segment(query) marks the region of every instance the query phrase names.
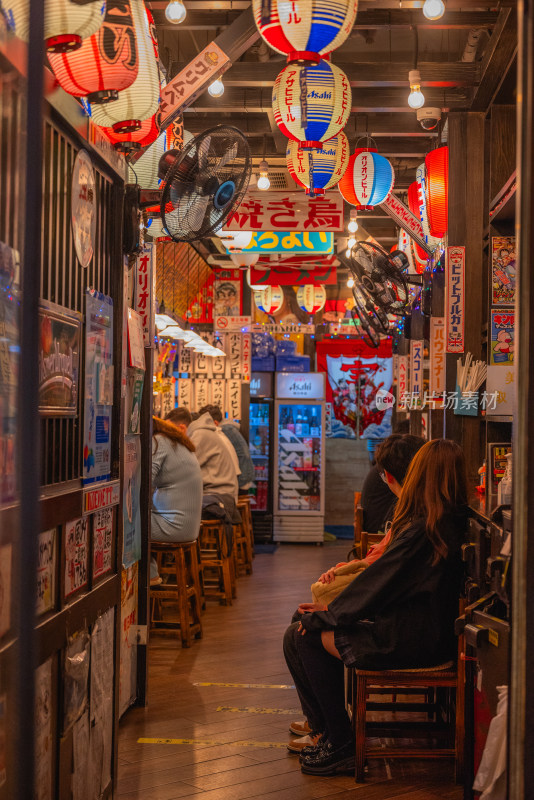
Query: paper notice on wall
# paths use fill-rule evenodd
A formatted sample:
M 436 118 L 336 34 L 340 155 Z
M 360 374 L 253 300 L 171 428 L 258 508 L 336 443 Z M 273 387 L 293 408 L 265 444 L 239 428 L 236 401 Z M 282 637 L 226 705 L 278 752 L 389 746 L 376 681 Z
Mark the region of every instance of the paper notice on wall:
M 223 417 L 226 409 L 226 383 L 225 379 L 215 378 L 210 381 L 210 404 L 220 407 Z
M 34 800 L 52 800 L 53 794 L 53 761 L 54 749 L 52 737 L 52 721 L 53 717 L 52 700 L 52 657 L 35 670 L 35 779 Z
M 112 567 L 113 514 L 113 508 L 105 508 L 95 513 L 92 518 L 93 520 L 93 579 L 100 577 L 110 571 Z
M 245 382 L 250 382 L 251 370 L 251 334 L 242 334 L 242 380 Z
M 209 403 L 209 382 L 207 378 L 196 378 L 194 381 L 194 389 L 195 395 L 194 404 L 197 411 Z
M 90 731 L 89 714 L 85 713 L 81 717 L 73 726 L 73 755 L 72 760 L 73 764 L 72 781 L 72 800 L 93 800 L 92 787 L 95 776 L 90 771 L 87 756 L 89 748 Z
M 232 379 L 227 381 L 227 402 L 226 406 L 228 414 L 228 419 L 233 420 L 240 421 L 241 417 L 241 381 L 238 379 Z
M 192 380 L 189 378 L 180 378 L 178 381 L 178 406 L 180 407 L 184 406 L 190 409 L 193 407 L 192 388 Z
M 227 356 L 226 360 L 227 374 L 227 378 L 230 379 L 240 378 L 242 374 L 242 333 L 229 333 L 227 336 Z
M 184 373 L 189 374 L 193 372 L 193 349 L 185 347 L 184 343 L 182 340 L 179 344 L 179 359 L 178 357 L 179 368 L 178 369 L 179 373 Z
M 88 581 L 88 552 L 89 530 L 89 518 L 86 517 L 68 522 L 65 526 L 65 598 L 87 585 Z
M 224 377 L 226 370 L 226 356 L 220 355 L 211 358 L 211 363 L 212 375 L 215 377 Z M 216 347 L 220 349 L 225 353 L 227 344 L 226 339 L 226 334 L 220 334 L 214 343 Z
M 137 622 L 138 566 L 136 562 L 132 567 L 122 570 L 121 581 L 121 625 L 119 711 L 120 717 L 136 699 L 137 671 L 137 642 L 134 633 Z
M 36 614 L 40 615 L 53 608 L 55 603 L 56 567 L 55 549 L 56 545 L 56 529 L 52 529 L 39 534 L 38 539 L 37 593 L 36 604 Z
M 114 627 L 115 613 L 113 608 L 98 618 L 93 628 L 91 639 L 91 646 L 90 735 L 90 759 L 92 779 L 92 789 L 91 800 L 99 800 L 111 779 L 112 740 L 113 726 L 113 685 L 108 676 L 113 675 L 114 656 Z
M 516 376 L 515 365 L 507 366 L 502 366 L 488 365 L 487 371 L 486 390 L 482 399 L 483 406 L 486 408 L 486 416 L 513 415 L 515 411 L 516 381 Z

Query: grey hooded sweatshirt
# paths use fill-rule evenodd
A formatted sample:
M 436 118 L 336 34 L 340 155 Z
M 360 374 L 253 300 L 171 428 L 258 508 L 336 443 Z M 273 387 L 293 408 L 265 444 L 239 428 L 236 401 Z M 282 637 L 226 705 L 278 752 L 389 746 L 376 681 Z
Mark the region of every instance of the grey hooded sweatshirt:
M 235 499 L 238 494 L 238 481 L 236 471 L 231 457 L 224 442 L 221 441 L 221 435 L 209 413 L 205 413 L 189 425 L 187 434 L 195 446 L 197 458 L 199 462 L 202 474 L 204 494 L 213 493 L 230 495 Z

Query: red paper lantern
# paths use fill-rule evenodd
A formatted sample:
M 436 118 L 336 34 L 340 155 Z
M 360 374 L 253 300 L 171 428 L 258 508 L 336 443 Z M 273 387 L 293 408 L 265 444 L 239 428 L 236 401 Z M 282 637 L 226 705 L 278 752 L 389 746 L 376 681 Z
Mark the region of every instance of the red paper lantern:
M 448 173 L 449 161 L 448 146 L 444 146 L 431 151 L 425 158 L 426 174 L 426 188 L 427 208 L 430 231 L 431 235 L 441 239 L 447 233 L 448 227 Z
M 72 52 L 48 54 L 50 65 L 61 87 L 68 93 L 77 97 L 86 96 L 90 103 L 104 103 L 118 98 L 118 92 L 128 88 L 134 81 L 138 72 L 138 54 L 130 0 L 115 0 L 108 4 L 104 21 L 99 31 L 83 41 L 80 48 Z
M 112 143 L 115 149 L 121 152 L 126 153 L 141 149 L 153 143 L 157 138 L 159 134 L 159 128 L 156 122 L 156 115 L 147 120 L 143 121 L 139 129 L 135 131 L 123 133 L 117 133 L 111 128 L 103 128 L 102 130 Z

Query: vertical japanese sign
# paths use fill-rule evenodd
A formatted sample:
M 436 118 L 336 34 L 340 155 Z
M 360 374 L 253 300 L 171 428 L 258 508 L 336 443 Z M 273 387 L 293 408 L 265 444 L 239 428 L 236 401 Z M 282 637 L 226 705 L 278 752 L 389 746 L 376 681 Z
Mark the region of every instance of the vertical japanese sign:
M 212 372 L 213 376 L 224 377 L 226 368 L 226 356 L 219 355 L 212 358 Z M 215 343 L 215 345 L 226 353 L 226 334 L 219 334 Z
M 193 348 L 186 348 L 183 341 L 179 343 L 179 373 L 190 374 L 193 370 Z
M 178 406 L 184 406 L 191 409 L 193 405 L 192 390 L 192 380 L 189 378 L 184 379 L 180 378 L 178 381 Z
M 34 720 L 35 742 L 35 787 L 34 800 L 52 800 L 53 794 L 53 763 L 54 749 L 52 737 L 52 723 L 54 715 L 52 677 L 52 656 L 35 670 L 35 709 Z
M 136 261 L 135 302 L 135 309 L 140 316 L 142 321 L 144 344 L 146 348 L 154 347 L 154 315 L 155 311 L 154 304 L 154 287 L 155 281 L 154 248 L 154 244 L 144 244 L 141 249 Z
M 250 382 L 251 370 L 251 334 L 243 334 L 242 339 L 242 356 L 241 360 L 242 364 L 241 371 L 242 378 L 244 382 Z
M 194 387 L 195 395 L 194 404 L 197 411 L 209 403 L 209 380 L 206 378 L 196 378 L 194 382 Z
M 141 556 L 141 529 L 140 506 L 141 460 L 141 446 L 140 437 L 136 435 L 127 435 L 124 441 L 125 450 L 124 461 L 123 516 L 124 524 L 123 567 L 129 567 L 138 561 Z
M 230 420 L 241 420 L 241 381 L 238 379 L 231 379 L 227 381 L 227 407 L 228 415 Z
M 446 353 L 463 353 L 465 348 L 464 335 L 464 323 L 465 299 L 464 295 L 465 279 L 465 247 L 449 246 L 446 250 L 446 286 L 445 309 L 445 333 Z
M 227 336 L 227 357 L 226 361 L 227 369 L 227 377 L 230 379 L 242 375 L 242 337 L 241 333 L 229 333 Z
M 55 604 L 56 562 L 55 554 L 56 550 L 56 529 L 53 529 L 40 533 L 38 537 L 38 553 L 37 586 L 36 612 L 37 616 L 53 609 Z
M 411 408 L 418 408 L 421 404 L 421 398 L 423 382 L 423 351 L 424 343 L 420 340 L 410 340 L 410 390 Z
M 226 380 L 219 378 L 215 378 L 210 381 L 211 386 L 210 387 L 211 392 L 210 395 L 210 401 L 212 405 L 220 406 L 223 416 L 226 409 Z
M 83 482 L 87 484 L 97 481 L 109 480 L 111 471 L 111 416 L 113 400 L 113 302 L 111 298 L 92 290 L 86 290 L 86 346 L 85 369 L 83 476 Z
M 68 522 L 65 527 L 65 597 L 67 597 L 88 584 L 88 540 L 89 518 L 85 517 Z
M 443 402 L 437 398 L 442 398 L 445 391 L 445 319 L 442 317 L 432 317 L 430 321 L 430 347 L 429 356 L 430 360 L 429 383 L 429 393 L 434 404 Z
M 398 383 L 397 387 L 398 401 L 398 410 L 406 410 L 406 402 L 408 390 L 408 379 L 409 375 L 408 356 L 399 356 L 398 363 Z

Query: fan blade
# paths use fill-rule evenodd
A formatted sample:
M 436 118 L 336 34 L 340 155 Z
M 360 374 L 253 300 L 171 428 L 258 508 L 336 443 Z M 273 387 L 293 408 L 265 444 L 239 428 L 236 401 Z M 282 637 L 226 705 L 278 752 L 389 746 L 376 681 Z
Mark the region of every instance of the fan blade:
M 196 231 L 201 228 L 209 202 L 209 195 L 204 196 L 198 195 L 195 203 L 190 213 L 190 223 L 192 231 Z
M 211 143 L 212 137 L 208 136 L 203 139 L 198 147 L 198 161 L 200 170 L 204 170 L 207 163 L 207 159 Z
M 226 150 L 226 151 L 219 161 L 218 168 L 222 168 L 228 163 L 236 158 L 238 150 L 238 144 L 234 143 L 232 147 Z

